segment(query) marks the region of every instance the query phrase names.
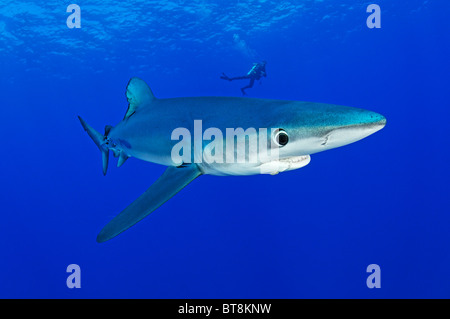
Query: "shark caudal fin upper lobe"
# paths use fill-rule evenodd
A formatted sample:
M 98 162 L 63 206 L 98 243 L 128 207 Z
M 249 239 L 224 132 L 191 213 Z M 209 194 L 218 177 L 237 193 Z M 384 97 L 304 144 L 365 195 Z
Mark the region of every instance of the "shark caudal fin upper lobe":
M 105 138 L 105 136 L 98 132 L 89 125 L 79 116 L 78 117 L 84 129 L 92 139 L 97 146 L 100 150 L 102 154 L 102 159 L 103 175 L 106 175 L 107 170 L 108 166 L 109 156 L 109 148 L 104 144 Z M 108 131 L 109 133 L 110 128 L 108 125 L 105 129 L 107 135 Z

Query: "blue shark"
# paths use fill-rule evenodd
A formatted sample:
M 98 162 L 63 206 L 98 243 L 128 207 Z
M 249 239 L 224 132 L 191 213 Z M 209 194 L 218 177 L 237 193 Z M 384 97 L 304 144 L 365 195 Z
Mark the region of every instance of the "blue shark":
M 310 162 L 312 154 L 340 147 L 360 140 L 382 129 L 386 124 L 386 118 L 378 113 L 358 108 L 328 104 L 307 102 L 236 97 L 193 97 L 158 99 L 144 81 L 135 77 L 130 80 L 127 86 L 126 93 L 128 108 L 123 120 L 115 126 L 106 126 L 103 134 L 98 132 L 79 117 L 82 126 L 101 151 L 104 176 L 107 170 L 110 151 L 118 158 L 119 168 L 130 157 L 166 166 L 165 172 L 139 197 L 108 223 L 97 236 L 97 242 L 104 242 L 118 235 L 138 222 L 154 211 L 195 179 L 204 174 L 223 176 L 236 176 L 260 174 L 275 174 L 304 167 Z M 261 153 L 263 148 L 251 148 L 247 146 L 243 161 L 212 160 L 207 158 L 227 146 L 230 141 L 234 144 L 238 137 L 244 137 L 241 141 L 247 142 L 255 136 L 267 148 L 263 157 Z M 203 128 L 214 128 L 216 132 L 229 132 L 233 127 L 236 134 L 230 136 L 215 134 L 205 138 Z M 184 143 L 183 156 L 174 156 L 174 149 L 180 149 L 180 143 Z M 185 136 L 174 134 L 178 129 L 190 133 Z M 217 150 L 210 150 L 214 140 Z M 199 130 L 197 123 L 201 123 L 201 133 L 197 134 Z M 256 155 L 251 162 L 248 155 Z M 234 149 L 232 156 L 238 156 Z M 271 129 L 263 132 L 262 128 Z

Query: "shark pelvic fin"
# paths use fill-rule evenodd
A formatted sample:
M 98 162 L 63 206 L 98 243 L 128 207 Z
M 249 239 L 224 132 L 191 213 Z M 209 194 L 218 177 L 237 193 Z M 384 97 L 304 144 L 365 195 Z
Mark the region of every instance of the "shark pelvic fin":
M 84 129 L 92 139 L 97 146 L 100 150 L 102 154 L 102 159 L 103 175 L 106 175 L 108 165 L 109 157 L 109 150 L 103 143 L 105 139 L 105 138 L 102 134 L 98 132 L 89 125 L 79 116 L 78 117 Z
M 168 167 L 155 183 L 150 186 L 143 194 L 126 208 L 105 226 L 98 235 L 97 242 L 104 242 L 116 236 L 129 228 L 144 218 L 158 208 L 196 178 L 202 174 L 195 163 L 183 168 L 172 167 Z
M 126 113 L 124 119 L 127 119 L 139 109 L 143 107 L 149 106 L 155 98 L 149 86 L 142 80 L 136 77 L 132 77 L 127 85 L 126 94 L 129 105 Z

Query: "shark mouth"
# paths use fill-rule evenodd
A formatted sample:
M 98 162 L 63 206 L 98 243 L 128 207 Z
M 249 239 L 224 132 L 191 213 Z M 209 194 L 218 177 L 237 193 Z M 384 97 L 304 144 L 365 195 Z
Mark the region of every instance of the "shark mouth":
M 275 161 L 271 161 L 263 164 L 259 166 L 260 174 L 266 174 L 275 175 L 281 172 L 293 170 L 301 168 L 309 164 L 310 162 L 310 158 L 309 154 L 304 156 L 297 156 L 280 159 Z

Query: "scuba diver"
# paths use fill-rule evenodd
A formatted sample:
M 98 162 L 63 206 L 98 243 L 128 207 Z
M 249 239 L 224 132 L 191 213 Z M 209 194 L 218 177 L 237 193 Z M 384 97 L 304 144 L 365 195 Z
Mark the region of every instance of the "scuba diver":
M 254 65 L 250 71 L 244 76 L 240 76 L 231 78 L 229 77 L 224 73 L 222 73 L 221 79 L 230 81 L 237 80 L 246 79 L 250 79 L 250 81 L 248 85 L 240 89 L 244 96 L 245 94 L 246 96 L 245 89 L 252 88 L 254 84 L 255 80 L 260 80 L 262 76 L 266 77 L 267 76 L 265 67 L 267 62 L 266 61 L 262 61 L 262 63 L 254 63 Z

